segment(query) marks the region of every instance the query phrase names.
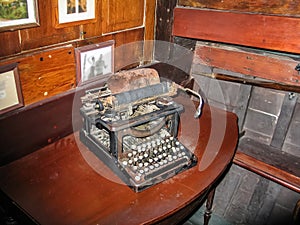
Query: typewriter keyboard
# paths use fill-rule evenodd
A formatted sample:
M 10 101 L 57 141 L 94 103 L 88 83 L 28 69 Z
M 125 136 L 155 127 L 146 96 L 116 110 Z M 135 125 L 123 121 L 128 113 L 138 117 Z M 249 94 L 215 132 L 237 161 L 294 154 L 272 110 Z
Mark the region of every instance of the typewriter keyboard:
M 131 176 L 135 183 L 140 183 L 157 178 L 165 176 L 172 173 L 178 173 L 183 168 L 190 165 L 193 154 L 180 143 L 176 138 L 171 136 L 165 129 L 161 129 L 160 132 L 148 137 L 144 138 L 138 138 L 130 136 L 124 137 L 123 142 L 123 156 L 119 159 L 120 163 L 130 176 Z

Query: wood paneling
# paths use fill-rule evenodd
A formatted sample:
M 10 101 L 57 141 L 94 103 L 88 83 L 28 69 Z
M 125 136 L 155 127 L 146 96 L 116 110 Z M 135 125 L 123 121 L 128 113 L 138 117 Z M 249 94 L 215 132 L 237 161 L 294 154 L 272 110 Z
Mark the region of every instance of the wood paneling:
M 0 65 L 6 65 L 12 63 L 18 63 L 18 68 L 20 76 L 21 83 L 21 87 L 23 95 L 25 105 L 50 97 L 73 88 L 75 84 L 75 68 L 74 49 L 72 45 L 67 45 L 69 46 L 61 47 L 56 49 L 44 51 L 24 57 L 16 58 L 6 61 L 0 62 Z
M 144 47 L 144 63 L 151 62 L 153 59 L 153 48 L 154 44 L 153 42 L 155 35 L 155 14 L 156 4 L 156 0 L 147 0 L 146 3 L 145 22 L 144 38 L 145 42 Z
M 245 12 L 270 14 L 289 15 L 295 16 L 299 17 L 300 11 L 300 0 L 287 0 L 283 1 L 273 0 L 241 0 L 237 1 L 229 0 L 218 1 L 204 0 L 179 0 L 179 5 L 183 6 L 187 6 L 203 8 L 208 8 L 212 9 L 225 10 Z
M 56 13 L 57 7 L 55 0 L 40 0 L 38 1 L 40 20 L 40 26 L 34 28 L 21 30 L 20 34 L 21 34 L 20 40 L 22 48 L 22 51 L 41 47 L 55 44 L 72 40 L 80 38 L 80 33 L 79 26 L 74 26 L 62 28 L 59 29 L 55 27 L 57 23 Z
M 137 29 L 120 33 L 117 33 L 113 35 L 116 42 L 115 55 L 115 70 L 117 71 L 128 68 L 131 66 L 137 66 L 141 63 L 143 62 L 143 53 L 144 41 L 143 43 L 144 35 L 144 28 L 140 28 L 138 29 Z
M 296 18 L 275 16 L 267 16 L 258 14 L 238 13 L 227 12 L 186 8 L 175 8 L 174 15 L 173 35 L 191 38 L 208 40 L 228 43 L 255 47 L 275 50 L 287 52 L 300 53 L 300 38 L 297 31 L 300 31 L 300 19 Z
M 13 31 L 11 32 L 4 32 L 0 33 L 0 58 L 7 55 L 12 55 L 21 52 L 21 47 L 19 42 L 19 38 L 18 31 Z
M 199 43 L 196 47 L 194 61 L 197 64 L 202 64 L 208 66 L 219 68 L 247 75 L 273 80 L 291 85 L 300 85 L 300 76 L 294 68 L 299 64 L 300 60 L 296 60 L 290 57 L 284 56 L 280 56 L 273 54 L 267 54 L 262 51 L 247 50 L 249 51 L 218 44 L 207 44 L 209 45 Z
M 102 18 L 103 32 L 104 34 L 108 33 L 115 32 L 127 29 L 131 29 L 137 27 L 144 26 L 144 8 L 145 0 L 125 0 L 127 1 L 119 0 L 112 1 L 106 0 L 102 0 Z

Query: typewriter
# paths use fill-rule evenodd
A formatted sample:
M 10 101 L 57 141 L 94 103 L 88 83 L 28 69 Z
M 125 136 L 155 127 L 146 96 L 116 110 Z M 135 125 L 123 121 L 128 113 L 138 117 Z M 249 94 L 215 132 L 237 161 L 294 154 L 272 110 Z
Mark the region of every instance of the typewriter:
M 105 86 L 85 91 L 85 95 L 81 98 L 82 106 L 80 110 L 84 122 L 83 127 L 80 132 L 80 140 L 134 191 L 139 192 L 194 166 L 197 164 L 197 157 L 177 139 L 178 127 L 181 113 L 184 109 L 182 105 L 175 102 L 173 98 L 177 93 L 178 85 L 172 82 L 161 82 L 155 72 L 150 71 L 150 78 L 138 70 L 124 74 L 116 74 L 111 77 Z M 199 107 L 195 116 L 200 116 L 201 105 Z M 130 86 L 124 89 L 126 82 Z

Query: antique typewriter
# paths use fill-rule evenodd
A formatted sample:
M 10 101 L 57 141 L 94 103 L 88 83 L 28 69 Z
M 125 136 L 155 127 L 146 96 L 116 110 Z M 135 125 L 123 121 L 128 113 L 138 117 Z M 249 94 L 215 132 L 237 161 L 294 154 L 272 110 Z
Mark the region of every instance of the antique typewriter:
M 80 111 L 84 121 L 83 127 L 80 133 L 80 138 L 83 143 L 130 187 L 135 191 L 138 192 L 175 175 L 196 165 L 197 161 L 197 157 L 179 141 L 177 137 L 180 114 L 184 109 L 182 105 L 175 102 L 173 98 L 177 93 L 178 85 L 172 82 L 160 82 L 154 70 L 146 69 L 149 76 L 145 75 L 145 70 L 141 69 L 133 72 L 114 74 L 104 87 L 87 90 L 81 99 L 82 105 Z M 201 110 L 201 106 L 199 106 L 195 116 L 200 116 Z M 125 87 L 127 83 L 129 87 Z

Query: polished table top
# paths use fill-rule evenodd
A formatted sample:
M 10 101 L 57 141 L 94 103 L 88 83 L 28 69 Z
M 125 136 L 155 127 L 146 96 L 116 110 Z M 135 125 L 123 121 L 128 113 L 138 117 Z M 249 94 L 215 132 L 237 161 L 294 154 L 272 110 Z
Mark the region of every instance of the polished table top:
M 201 198 L 231 164 L 235 151 L 238 139 L 237 118 L 235 114 L 211 107 L 205 103 L 200 119 L 193 119 L 195 107 L 191 101 L 186 99 L 180 99 L 184 105 L 185 111 L 181 116 L 179 135 L 179 140 L 198 156 L 198 164 L 194 167 L 149 188 L 139 193 L 135 193 L 127 186 L 79 141 L 78 132 L 70 135 L 33 153 L 0 168 L 0 189 L 35 220 L 41 224 L 97 224 L 101 225 L 122 224 L 144 224 L 162 221 Z

